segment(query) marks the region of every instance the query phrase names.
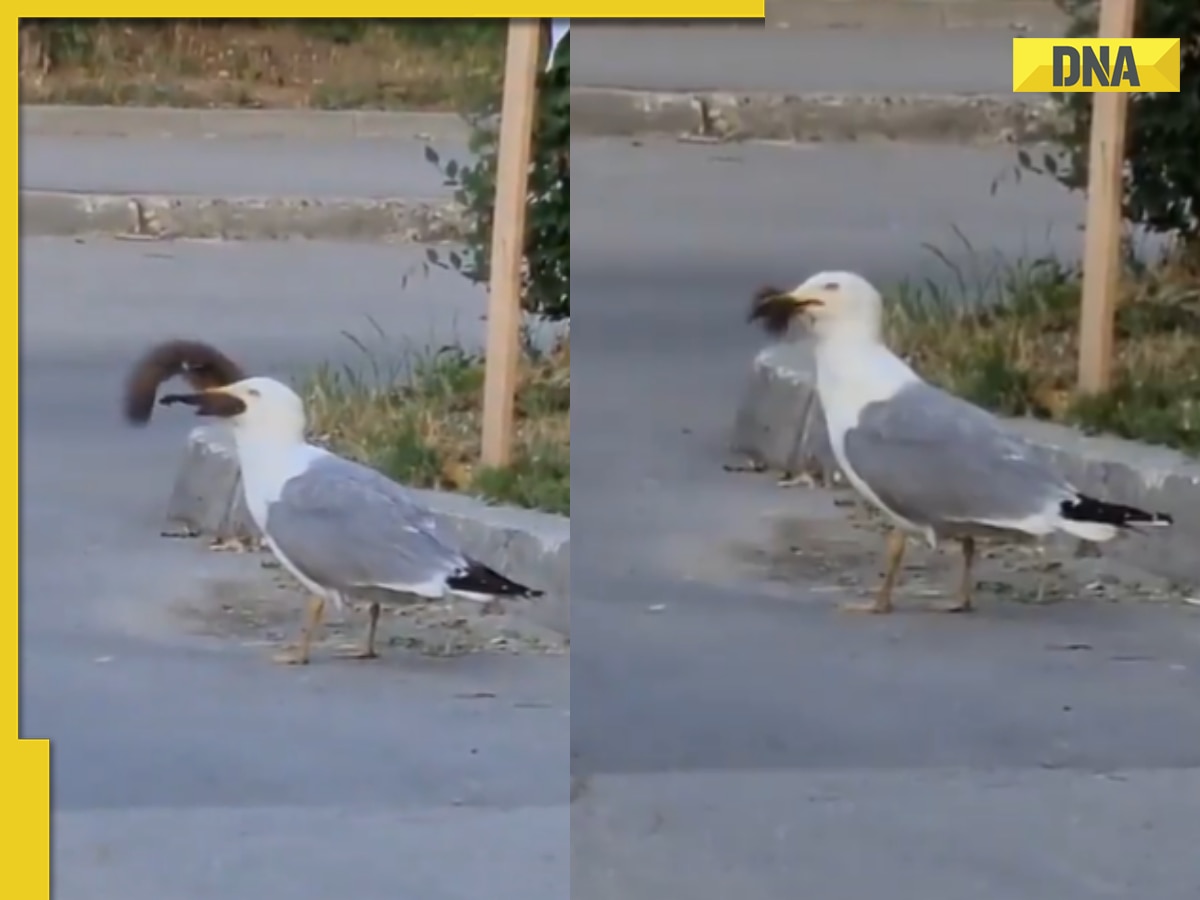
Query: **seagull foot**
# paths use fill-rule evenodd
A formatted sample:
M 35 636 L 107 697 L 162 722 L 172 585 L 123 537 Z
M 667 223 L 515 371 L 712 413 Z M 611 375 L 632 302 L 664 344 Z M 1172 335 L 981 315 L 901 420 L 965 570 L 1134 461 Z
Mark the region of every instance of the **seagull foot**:
M 336 656 L 341 659 L 356 660 L 371 660 L 378 659 L 379 655 L 374 649 L 357 645 L 343 645 L 337 649 Z
M 231 552 L 241 554 L 250 553 L 254 548 L 254 542 L 252 538 L 235 537 L 230 538 L 219 538 L 215 539 L 209 543 L 209 550 L 216 552 Z
M 819 479 L 813 474 L 806 472 L 801 472 L 797 474 L 785 473 L 776 483 L 777 487 L 783 489 L 797 487 L 814 488 L 819 486 Z
M 881 604 L 876 601 L 870 601 L 868 602 L 846 602 L 838 604 L 838 609 L 843 612 L 859 614 L 890 614 L 892 610 L 890 605 Z
M 949 614 L 968 614 L 974 612 L 975 608 L 970 601 L 964 601 L 960 600 L 949 603 L 937 604 L 931 604 L 926 608 L 930 611 Z
M 289 648 L 272 655 L 271 661 L 280 665 L 309 665 L 309 657 L 308 653 L 299 648 Z

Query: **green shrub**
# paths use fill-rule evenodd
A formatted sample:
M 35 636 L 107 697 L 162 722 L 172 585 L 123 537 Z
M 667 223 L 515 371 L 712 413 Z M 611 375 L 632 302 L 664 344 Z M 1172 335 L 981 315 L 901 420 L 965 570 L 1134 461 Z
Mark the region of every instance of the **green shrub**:
M 1131 94 L 1124 191 L 1124 213 L 1127 220 L 1156 232 L 1177 234 L 1192 244 L 1200 239 L 1200 38 L 1200 2 L 1196 0 L 1140 0 L 1135 31 L 1137 37 L 1179 37 L 1181 41 L 1181 90 L 1177 93 Z M 1067 129 L 1062 136 L 1060 150 L 1036 162 L 1023 153 L 1020 162 L 1023 168 L 1052 175 L 1071 190 L 1086 189 L 1092 94 L 1068 93 L 1054 95 L 1066 113 Z M 1095 36 L 1099 3 L 1095 0 L 1056 0 L 1070 17 L 1069 37 Z
M 530 179 L 525 242 L 526 267 L 521 300 L 526 311 L 556 321 L 570 318 L 570 36 L 560 44 L 553 67 L 539 75 L 537 111 Z M 434 148 L 427 148 L 427 158 L 440 169 L 447 181 L 456 188 L 456 197 L 468 212 L 470 223 L 463 254 L 431 255 L 435 264 L 455 269 L 476 283 L 488 281 L 492 237 L 498 145 L 499 97 L 494 98 L 467 116 L 472 129 L 470 148 L 476 159 L 472 165 L 453 159 L 443 162 Z

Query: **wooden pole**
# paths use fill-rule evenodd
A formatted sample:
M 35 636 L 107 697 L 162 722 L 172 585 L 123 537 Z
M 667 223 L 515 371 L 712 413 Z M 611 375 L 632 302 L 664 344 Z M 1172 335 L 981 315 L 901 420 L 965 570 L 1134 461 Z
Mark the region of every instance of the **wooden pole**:
M 1123 93 L 1099 93 L 1094 95 L 1090 139 L 1081 318 L 1079 345 L 1079 392 L 1092 394 L 1107 391 L 1111 382 L 1114 323 L 1121 279 L 1121 239 L 1124 154 L 1129 94 Z M 1133 36 L 1137 0 L 1102 0 L 1098 38 L 1128 38 Z
M 509 24 L 500 126 L 490 271 L 481 460 L 486 467 L 505 467 L 511 460 L 514 426 L 514 404 L 519 370 L 522 278 L 526 212 L 541 40 L 541 19 L 512 19 Z

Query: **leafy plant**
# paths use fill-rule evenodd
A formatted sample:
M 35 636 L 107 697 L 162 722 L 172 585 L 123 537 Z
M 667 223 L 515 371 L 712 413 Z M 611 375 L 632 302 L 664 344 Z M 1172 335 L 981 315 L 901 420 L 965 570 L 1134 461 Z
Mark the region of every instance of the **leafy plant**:
M 1140 0 L 1134 33 L 1139 37 L 1181 38 L 1181 90 L 1177 93 L 1141 93 L 1130 95 L 1123 206 L 1126 219 L 1156 232 L 1176 234 L 1192 245 L 1200 241 L 1200 90 L 1200 4 L 1193 0 Z M 1023 150 L 1019 158 L 1020 168 L 1054 177 L 1071 190 L 1086 189 L 1093 95 L 1081 93 L 1055 94 L 1055 99 L 1065 113 L 1066 128 L 1059 140 L 1060 147 L 1036 162 Z M 1099 0 L 1056 0 L 1071 18 L 1067 37 L 1096 35 Z
M 527 212 L 522 300 L 525 311 L 554 321 L 570 318 L 570 37 L 561 43 L 552 68 L 539 75 L 537 106 Z M 436 265 L 457 271 L 476 283 L 489 279 L 490 253 L 493 228 L 498 150 L 499 101 L 493 97 L 481 108 L 466 115 L 472 129 L 469 147 L 476 159 L 473 165 L 452 159 L 444 162 L 433 147 L 426 148 L 426 157 L 456 189 L 456 198 L 468 212 L 469 229 L 463 254 L 431 252 L 430 260 Z

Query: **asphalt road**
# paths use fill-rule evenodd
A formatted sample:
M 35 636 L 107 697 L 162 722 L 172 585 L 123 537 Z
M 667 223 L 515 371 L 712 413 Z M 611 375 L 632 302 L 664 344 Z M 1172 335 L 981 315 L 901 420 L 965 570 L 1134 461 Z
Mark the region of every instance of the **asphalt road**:
M 479 341 L 482 295 L 441 272 L 401 294 L 398 282 L 423 257 L 419 248 L 290 244 L 144 243 L 26 239 L 22 247 L 22 735 L 53 740 L 54 895 L 62 900 L 198 898 L 332 898 L 562 898 L 567 890 L 569 665 L 564 658 L 484 656 L 437 662 L 396 649 L 375 665 L 320 659 L 306 670 L 272 666 L 268 647 L 195 634 L 174 612 L 180 604 L 201 603 L 217 585 L 252 591 L 269 577 L 251 557 L 209 552 L 200 542 L 161 539 L 163 509 L 192 417 L 160 414 L 145 430 L 129 429 L 118 418 L 119 385 L 133 354 L 163 336 L 192 335 L 213 340 L 257 371 L 284 375 L 326 359 L 355 359 L 343 329 L 371 339 L 373 317 L 395 342 Z
M 706 90 L 755 91 L 795 93 L 874 93 L 888 95 L 920 93 L 1008 93 L 1012 84 L 1012 38 L 1021 34 L 1005 29 L 955 30 L 950 37 L 944 30 L 894 31 L 821 30 L 744 27 L 736 29 L 618 26 L 580 22 L 572 39 L 572 83 L 589 86 L 672 91 Z
M 1194 799 L 1200 795 L 1200 620 L 1186 609 L 1071 603 L 1040 609 L 992 603 L 968 619 L 908 614 L 869 621 L 838 615 L 820 583 L 781 584 L 734 561 L 731 544 L 767 540 L 766 515 L 828 515 L 827 501 L 801 490 L 780 491 L 766 478 L 722 472 L 725 443 L 750 361 L 763 339 L 742 324 L 748 296 L 762 282 L 796 283 L 816 269 L 854 267 L 884 286 L 904 278 L 949 277 L 922 243 L 938 244 L 962 265 L 983 265 L 988 248 L 1023 256 L 1078 250 L 1079 201 L 1048 182 L 1026 181 L 990 196 L 989 181 L 1012 160 L 1009 152 L 894 146 L 697 146 L 662 142 L 576 141 L 573 221 L 574 509 L 572 695 L 572 896 L 578 900 L 695 900 L 895 897 L 916 900 L 1097 900 L 1108 897 L 1195 898 L 1200 891 L 1200 818 Z M 974 256 L 956 244 L 956 227 L 978 248 Z
M 21 152 L 21 188 L 29 190 L 81 192 L 201 194 L 227 197 L 248 196 L 355 197 L 376 198 L 399 197 L 427 199 L 448 197 L 452 192 L 437 169 L 425 159 L 426 141 L 416 134 L 411 139 L 378 139 L 301 141 L 266 137 L 257 139 L 199 138 L 162 138 L 147 134 L 119 137 L 32 133 L 23 138 Z M 431 142 L 444 159 L 470 159 L 462 136 L 439 136 Z

